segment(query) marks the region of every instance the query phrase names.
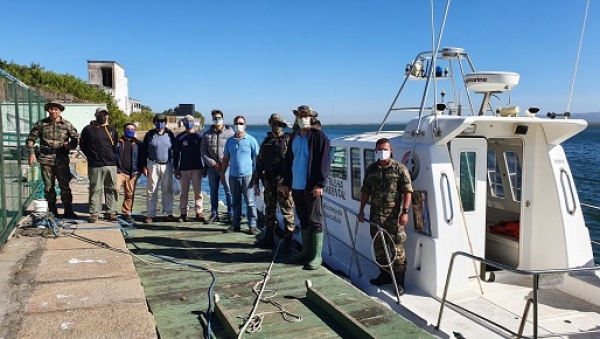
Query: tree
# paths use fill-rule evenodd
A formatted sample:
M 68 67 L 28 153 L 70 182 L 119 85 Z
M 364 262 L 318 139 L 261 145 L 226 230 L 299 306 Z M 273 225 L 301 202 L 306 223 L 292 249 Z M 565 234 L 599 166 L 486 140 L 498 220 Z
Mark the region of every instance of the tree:
M 84 81 L 69 74 L 59 74 L 52 71 L 46 71 L 39 63 L 32 63 L 28 66 L 19 65 L 13 62 L 8 62 L 0 59 L 0 68 L 4 70 L 29 86 L 39 89 L 72 96 L 76 99 L 74 102 L 87 102 L 105 104 L 110 114 L 109 123 L 119 131 L 128 118 L 118 107 L 113 96 L 102 89 L 88 84 Z

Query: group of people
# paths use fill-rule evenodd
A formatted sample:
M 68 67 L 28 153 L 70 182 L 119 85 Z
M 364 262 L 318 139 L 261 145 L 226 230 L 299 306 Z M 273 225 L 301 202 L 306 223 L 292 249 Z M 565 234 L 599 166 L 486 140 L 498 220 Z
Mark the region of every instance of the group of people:
M 65 107 L 57 103 L 48 103 L 44 106 L 50 115 L 34 125 L 27 140 L 30 166 L 37 159 L 41 166 L 45 197 L 48 202 L 49 211 L 58 216 L 54 180 L 58 181 L 66 218 L 76 218 L 73 208 L 70 182 L 69 151 L 79 146 L 87 158 L 89 181 L 89 222 L 96 222 L 102 211 L 102 195 L 106 204 L 104 220 L 116 221 L 118 193 L 124 185 L 122 211 L 125 220 L 133 222 L 132 209 L 136 184 L 139 177 L 144 174 L 147 178 L 145 223 L 152 223 L 156 217 L 159 189 L 162 196 L 162 212 L 168 221 L 188 222 L 188 199 L 190 183 L 194 191 L 194 207 L 196 220 L 208 223 L 223 221 L 230 224 L 224 233 L 241 232 L 242 199 L 245 203 L 249 234 L 257 234 L 257 213 L 254 201 L 262 183 L 265 205 L 265 234 L 255 245 L 261 248 L 274 247 L 276 237 L 283 239 L 283 253 L 290 253 L 295 228 L 294 209 L 299 220 L 303 249 L 291 257 L 291 261 L 304 264 L 304 269 L 315 270 L 322 264 L 323 230 L 322 195 L 330 170 L 330 143 L 317 118 L 318 114 L 305 104 L 293 110 L 295 117 L 294 128 L 291 134 L 283 131 L 289 125 L 280 114 L 272 114 L 268 120 L 270 130 L 260 146 L 255 137 L 246 132 L 246 119 L 242 115 L 234 117 L 232 126 L 226 125 L 222 110 L 211 110 L 212 126 L 204 133 L 196 130 L 196 122 L 193 116 L 185 116 L 181 121 L 186 130 L 176 135 L 167 127 L 167 116 L 158 113 L 153 120 L 154 128 L 147 132 L 141 142 L 136 137 L 136 124 L 125 123 L 122 137 L 108 123 L 110 113 L 104 108 L 97 108 L 93 121 L 82 130 L 81 139 L 72 124 L 60 116 Z M 412 189 L 409 174 L 405 166 L 391 159 L 391 142 L 387 139 L 380 139 L 376 145 L 377 161 L 368 167 L 363 183 L 362 196 L 358 220 L 364 222 L 364 209 L 369 200 L 371 204 L 371 220 L 393 234 L 398 246 L 392 267 L 399 288 L 403 291 L 406 262 L 403 246 L 406 236 L 403 228 L 408 220 L 408 211 Z M 208 177 L 210 192 L 210 214 L 208 218 L 203 217 L 202 177 Z M 174 177 L 181 182 L 180 215 L 176 220 L 173 214 L 174 190 Z M 226 215 L 221 221 L 218 213 L 220 185 L 224 190 L 227 208 Z M 390 273 L 382 269 L 380 276 L 370 281 L 376 285 L 391 283 Z M 385 262 L 383 244 L 375 247 L 378 262 Z M 279 205 L 284 225 L 280 227 L 276 212 Z M 40 139 L 40 152 L 36 156 L 33 145 Z

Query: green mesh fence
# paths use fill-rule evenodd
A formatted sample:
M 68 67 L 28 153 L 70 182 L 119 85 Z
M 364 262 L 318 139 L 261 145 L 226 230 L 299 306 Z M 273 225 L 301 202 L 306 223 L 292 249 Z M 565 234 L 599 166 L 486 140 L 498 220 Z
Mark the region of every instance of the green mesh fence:
M 35 196 L 41 183 L 40 167 L 37 163 L 32 167 L 28 166 L 28 155 L 25 149 L 25 141 L 30 130 L 35 122 L 45 117 L 44 106 L 46 100 L 33 90 L 6 72 L 0 70 L 0 134 L 2 142 L 0 148 L 0 248 L 4 244 L 23 214 L 24 210 Z

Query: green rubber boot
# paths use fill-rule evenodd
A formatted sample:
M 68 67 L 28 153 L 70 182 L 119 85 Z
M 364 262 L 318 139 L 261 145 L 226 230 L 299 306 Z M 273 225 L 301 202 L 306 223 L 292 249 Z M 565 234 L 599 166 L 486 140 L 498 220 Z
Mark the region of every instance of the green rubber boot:
M 301 229 L 302 247 L 302 251 L 298 254 L 291 256 L 290 261 L 294 263 L 308 262 L 311 258 L 312 248 L 312 232 L 308 229 Z
M 304 266 L 304 270 L 316 270 L 321 266 L 322 262 L 322 253 L 321 255 L 323 244 L 323 231 L 318 233 L 313 233 L 313 244 L 312 251 L 313 249 L 311 256 L 314 258 Z

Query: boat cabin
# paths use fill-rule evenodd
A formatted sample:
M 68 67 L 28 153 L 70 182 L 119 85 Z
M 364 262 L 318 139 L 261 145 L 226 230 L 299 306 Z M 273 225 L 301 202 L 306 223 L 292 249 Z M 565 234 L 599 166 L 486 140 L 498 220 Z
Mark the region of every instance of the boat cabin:
M 372 241 L 367 223 L 358 223 L 356 216 L 360 205 L 362 180 L 367 166 L 375 161 L 375 142 L 381 138 L 391 139 L 394 159 L 405 164 L 411 172 L 414 190 L 405 246 L 408 263 L 406 278 L 408 283 L 431 295 L 439 295 L 444 287 L 451 257 L 454 252 L 461 251 L 512 268 L 531 270 L 588 266 L 594 265 L 588 229 L 585 224 L 573 177 L 561 143 L 584 129 L 588 125 L 584 120 L 538 118 L 533 107 L 522 116 L 518 107 L 501 107 L 491 111 L 490 99 L 513 88 L 518 82 L 518 74 L 506 72 L 475 72 L 463 75 L 471 113 L 461 107 L 460 98 L 446 104 L 435 103 L 428 107 L 420 106 L 420 115 L 409 122 L 404 131 L 378 131 L 332 139 L 331 167 L 323 202 L 327 230 L 323 258 L 328 265 L 345 273 L 351 278 L 375 277 L 378 270 L 372 255 Z M 467 285 L 470 278 L 484 275 L 489 268 L 471 259 L 462 258 L 455 261 L 450 289 L 459 289 Z M 398 95 L 402 92 L 407 80 L 413 79 L 436 83 L 435 79 L 419 79 L 421 75 L 414 66 L 438 69 L 431 62 L 431 55 L 421 54 L 407 68 L 407 75 Z M 468 58 L 462 49 L 451 48 L 440 51 L 440 59 L 449 61 Z M 453 77 L 452 70 L 458 68 L 449 66 L 439 74 L 440 81 Z M 477 95 L 483 96 L 479 113 L 472 103 Z M 414 111 L 415 107 L 395 108 L 393 103 L 389 111 L 400 110 Z M 424 109 L 432 109 L 429 117 L 422 114 Z M 364 214 L 369 218 L 368 204 Z

